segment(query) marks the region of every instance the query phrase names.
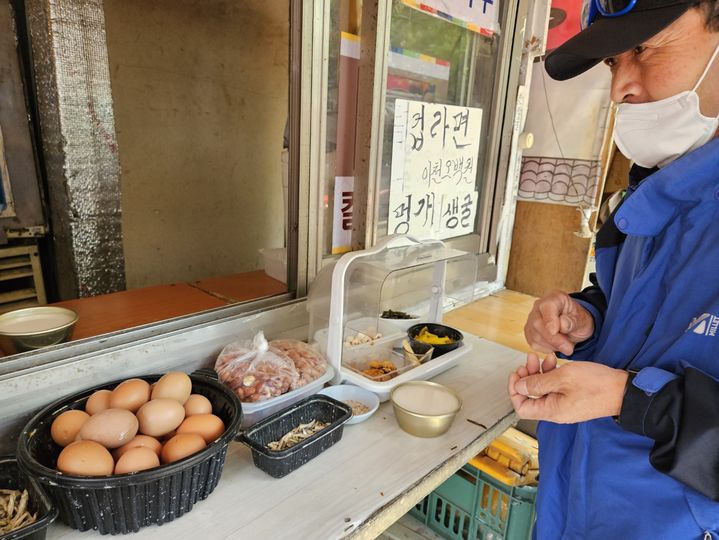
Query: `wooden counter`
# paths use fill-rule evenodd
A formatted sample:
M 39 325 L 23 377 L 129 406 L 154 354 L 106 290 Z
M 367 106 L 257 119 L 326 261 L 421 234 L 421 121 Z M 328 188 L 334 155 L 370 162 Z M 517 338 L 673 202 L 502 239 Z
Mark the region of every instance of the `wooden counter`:
M 334 446 L 283 479 L 274 479 L 253 466 L 250 450 L 238 443 L 231 443 L 220 484 L 208 499 L 197 504 L 191 513 L 161 527 L 150 526 L 131 537 L 136 540 L 247 538 L 275 539 L 375 538 L 515 421 L 506 390 L 508 374 L 525 360 L 525 354 L 486 340 L 467 336 L 474 350 L 455 367 L 432 379 L 458 390 L 463 400 L 463 407 L 449 432 L 443 436 L 431 439 L 416 438 L 405 433 L 398 427 L 390 403 L 384 403 L 376 414 L 366 422 L 345 427 L 342 439 Z M 518 298 L 531 307 L 531 298 L 502 295 L 477 302 L 447 317 L 466 332 L 490 333 L 500 324 L 510 340 L 516 338 L 519 313 L 506 315 L 517 308 L 512 301 Z M 53 525 L 48 532 L 48 540 L 99 538 L 96 533 L 74 531 L 63 525 Z M 493 305 L 503 297 L 509 311 L 495 314 L 483 320 L 483 304 Z
M 94 336 L 196 313 L 231 304 L 280 294 L 287 291 L 287 285 L 267 276 L 262 270 L 192 282 L 141 288 L 56 303 L 51 305 L 69 308 L 78 313 L 79 319 L 72 336 L 73 340 Z

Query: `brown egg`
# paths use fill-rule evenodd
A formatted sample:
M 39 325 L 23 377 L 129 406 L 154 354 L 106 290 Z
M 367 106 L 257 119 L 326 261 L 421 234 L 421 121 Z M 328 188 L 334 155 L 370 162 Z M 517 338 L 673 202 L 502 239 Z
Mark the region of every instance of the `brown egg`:
M 51 437 L 55 443 L 63 447 L 68 445 L 73 442 L 84 424 L 91 416 L 85 412 L 80 410 L 69 410 L 62 413 L 56 417 L 51 426 Z
M 161 454 L 162 463 L 172 463 L 190 455 L 206 447 L 206 444 L 201 435 L 194 433 L 178 434 L 164 444 Z
M 57 461 L 57 469 L 61 472 L 68 474 L 82 476 L 93 476 L 112 475 L 114 468 L 114 461 L 109 451 L 99 443 L 92 441 L 84 440 L 72 443 L 62 450 Z
M 192 388 L 192 383 L 190 377 L 186 374 L 182 372 L 168 372 L 157 381 L 152 391 L 152 399 L 164 398 L 169 399 L 173 399 L 183 405 L 188 399 L 191 394 Z
M 137 418 L 139 422 L 139 429 L 140 433 L 156 437 L 161 437 L 166 434 L 175 429 L 182 423 L 185 413 L 184 408 L 177 400 L 161 398 L 162 399 L 153 399 L 141 407 L 137 413 Z
M 129 379 L 119 384 L 112 392 L 110 398 L 110 408 L 126 409 L 134 413 L 150 399 L 150 385 L 146 381 L 139 379 Z
M 113 455 L 116 460 L 123 456 L 128 451 L 134 448 L 139 448 L 141 447 L 150 449 L 159 456 L 161 451 L 161 443 L 153 437 L 146 435 L 140 435 L 135 436 L 134 438 L 124 445 L 114 450 Z
M 110 449 L 121 447 L 136 436 L 138 429 L 138 420 L 133 413 L 124 409 L 107 409 L 90 417 L 83 425 L 79 433 L 81 440 L 91 440 L 97 442 Z
M 199 394 L 191 394 L 187 401 L 185 402 L 184 406 L 187 417 L 200 414 L 212 414 L 212 405 L 208 398 Z
M 98 390 L 91 395 L 86 402 L 85 410 L 89 415 L 93 415 L 103 410 L 110 408 L 110 397 L 112 392 L 109 390 Z
M 196 433 L 201 435 L 207 444 L 215 440 L 223 434 L 225 430 L 224 422 L 218 417 L 212 414 L 201 414 L 186 418 L 177 429 L 177 433 Z
M 160 466 L 159 456 L 152 450 L 145 447 L 136 447 L 129 450 L 119 458 L 115 466 L 114 474 L 122 474 L 138 472 Z

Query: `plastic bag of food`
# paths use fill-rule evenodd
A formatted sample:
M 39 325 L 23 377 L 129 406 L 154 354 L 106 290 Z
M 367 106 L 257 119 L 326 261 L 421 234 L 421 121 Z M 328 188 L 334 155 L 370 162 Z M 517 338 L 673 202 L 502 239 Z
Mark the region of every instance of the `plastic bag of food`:
M 293 362 L 279 351 L 271 349 L 263 333 L 259 332 L 252 341 L 232 342 L 224 348 L 218 357 L 214 368 L 220 380 L 231 388 L 240 398 L 244 402 L 258 402 L 281 395 L 296 386 L 300 376 Z
M 299 379 L 293 388 L 297 388 L 305 385 L 321 377 L 327 371 L 327 363 L 324 357 L 307 343 L 298 340 L 290 339 L 282 339 L 270 341 L 270 348 L 280 350 L 291 359 L 299 373 Z

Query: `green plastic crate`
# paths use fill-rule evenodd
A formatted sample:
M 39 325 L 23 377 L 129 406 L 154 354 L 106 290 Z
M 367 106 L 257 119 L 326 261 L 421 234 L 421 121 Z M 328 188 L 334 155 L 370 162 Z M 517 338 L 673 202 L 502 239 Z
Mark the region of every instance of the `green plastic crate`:
M 534 519 L 536 488 L 528 486 L 510 486 L 467 464 L 427 497 L 410 510 L 410 514 L 444 538 L 455 540 L 526 540 L 530 538 Z

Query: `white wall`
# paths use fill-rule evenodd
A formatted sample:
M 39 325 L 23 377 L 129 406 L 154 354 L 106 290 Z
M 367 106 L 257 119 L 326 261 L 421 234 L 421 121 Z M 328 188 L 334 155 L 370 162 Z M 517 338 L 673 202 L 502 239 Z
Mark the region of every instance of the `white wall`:
M 284 245 L 284 209 L 281 184 L 280 154 L 288 108 L 289 0 L 104 0 L 107 36 L 120 162 L 125 263 L 128 288 L 192 280 L 259 269 L 261 265 L 257 249 Z
M 604 133 L 603 129 L 609 103 L 609 90 L 611 81 L 610 70 L 602 63 L 579 76 L 566 81 L 555 81 L 546 73 L 543 61 L 534 66 L 532 74 L 531 93 L 525 132 L 534 133 L 534 144 L 532 148 L 525 151 L 525 155 L 558 158 L 592 160 L 599 159 Z

